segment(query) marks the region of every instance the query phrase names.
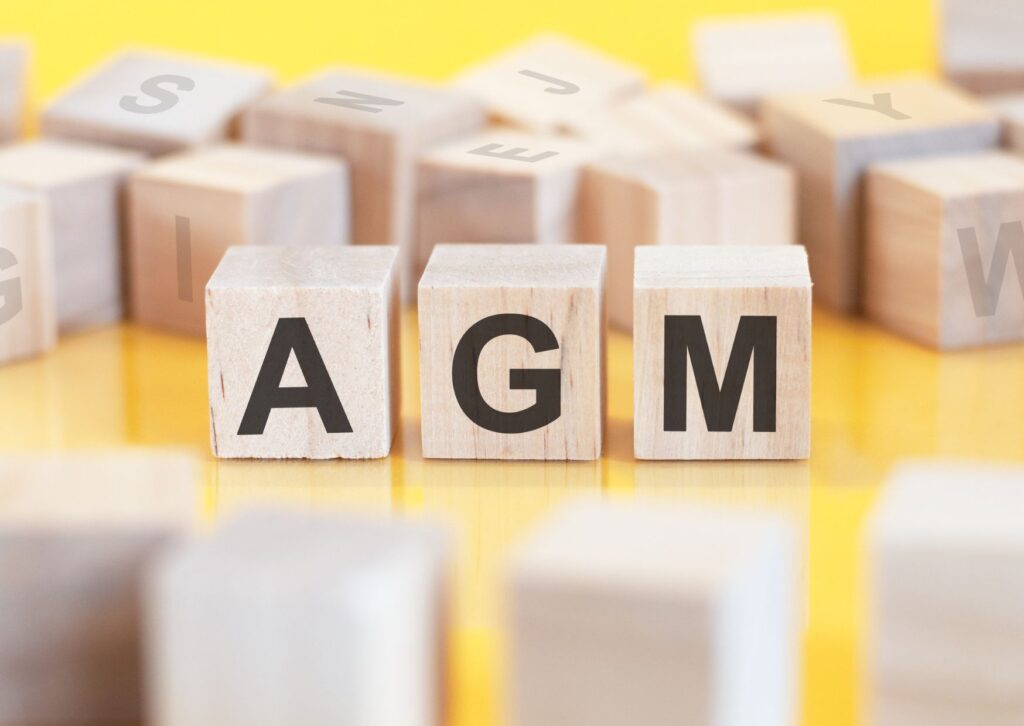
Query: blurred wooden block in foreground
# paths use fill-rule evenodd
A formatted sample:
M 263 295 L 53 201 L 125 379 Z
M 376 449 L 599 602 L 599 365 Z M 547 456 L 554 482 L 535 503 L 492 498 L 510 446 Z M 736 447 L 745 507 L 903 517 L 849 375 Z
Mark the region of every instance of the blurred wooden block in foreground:
M 27 44 L 18 40 L 0 39 L 0 144 L 14 139 L 20 135 L 25 116 L 27 99 L 28 67 L 30 52 Z

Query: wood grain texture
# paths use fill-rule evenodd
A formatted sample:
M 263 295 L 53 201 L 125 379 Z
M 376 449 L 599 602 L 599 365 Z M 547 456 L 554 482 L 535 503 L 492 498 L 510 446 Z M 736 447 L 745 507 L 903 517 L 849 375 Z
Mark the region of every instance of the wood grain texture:
M 799 240 L 807 247 L 817 300 L 839 312 L 850 313 L 861 309 L 863 238 L 863 178 L 866 167 L 875 162 L 982 150 L 996 146 L 999 134 L 998 121 L 990 108 L 951 87 L 935 81 L 909 78 L 819 93 L 775 97 L 767 101 L 762 111 L 767 144 L 773 154 L 794 167 L 798 174 Z M 899 119 L 878 110 L 831 103 L 827 99 L 842 99 L 871 106 L 878 94 L 887 94 Z
M 232 136 L 240 113 L 272 89 L 273 78 L 267 70 L 146 50 L 132 50 L 115 56 L 98 68 L 86 74 L 43 110 L 40 127 L 44 136 L 83 140 L 119 146 L 152 154 L 162 154 L 225 140 Z
M 505 584 L 510 637 L 510 723 L 519 726 L 560 726 L 569 722 L 594 726 L 691 724 L 695 726 L 784 726 L 795 722 L 798 700 L 799 644 L 798 546 L 793 522 L 779 515 L 692 505 L 583 501 L 551 515 L 512 555 Z
M 130 286 L 133 318 L 144 324 L 199 337 L 205 333 L 203 289 L 228 247 L 243 245 L 313 246 L 340 245 L 349 241 L 348 174 L 345 165 L 334 157 L 230 144 L 202 148 L 161 159 L 132 177 L 129 188 L 130 257 Z
M 605 342 L 603 294 L 606 270 L 605 249 L 594 245 L 437 245 L 419 284 L 420 378 L 423 455 L 428 458 L 593 460 L 601 456 L 605 408 Z M 475 374 L 485 403 L 501 412 L 520 412 L 538 403 L 538 396 L 551 393 L 510 388 L 511 370 L 559 369 L 560 408 L 558 418 L 545 426 L 522 433 L 504 433 L 486 429 L 469 418 L 455 396 L 453 381 L 453 356 L 461 339 L 472 326 L 493 315 L 527 315 L 540 321 L 553 335 L 559 347 L 538 353 L 520 335 L 503 335 L 485 344 Z
M 610 272 L 606 293 L 610 322 L 623 330 L 633 328 L 633 260 L 635 247 L 644 244 L 681 245 L 782 245 L 795 241 L 795 177 L 791 170 L 778 163 L 748 154 L 723 150 L 693 150 L 682 152 L 636 155 L 616 155 L 595 160 L 586 166 L 583 176 L 578 237 L 580 241 L 607 245 Z
M 27 81 L 30 52 L 28 44 L 20 40 L 0 39 L 0 142 L 6 142 L 17 138 L 21 132 L 25 115 L 27 99 Z
M 810 452 L 811 283 L 805 250 L 798 245 L 770 247 L 645 246 L 636 249 L 634 313 L 634 452 L 637 459 L 808 459 Z M 756 366 L 769 364 L 768 360 L 755 360 L 757 352 L 742 369 L 743 382 L 735 417 L 727 431 L 712 431 L 707 421 L 708 412 L 698 387 L 724 387 L 726 370 L 736 345 L 742 317 L 757 316 L 775 318 L 775 386 L 773 430 L 756 431 L 754 378 Z M 700 316 L 716 380 L 697 382 L 693 349 L 687 350 L 685 370 L 666 371 L 666 316 Z M 667 375 L 686 375 L 685 430 L 668 430 L 665 421 Z
M 149 720 L 155 726 L 222 726 L 227 723 L 268 726 L 290 723 L 312 726 L 347 725 L 441 726 L 444 707 L 446 610 L 449 548 L 445 532 L 432 523 L 352 515 L 341 516 L 283 510 L 250 512 L 232 520 L 210 538 L 177 549 L 162 561 L 147 589 L 147 661 L 151 674 Z
M 945 75 L 954 82 L 975 93 L 984 94 L 1012 91 L 1024 91 L 1024 49 L 1020 44 L 1019 29 L 1024 21 L 1024 6 L 1012 0 L 936 0 L 940 15 L 940 63 Z

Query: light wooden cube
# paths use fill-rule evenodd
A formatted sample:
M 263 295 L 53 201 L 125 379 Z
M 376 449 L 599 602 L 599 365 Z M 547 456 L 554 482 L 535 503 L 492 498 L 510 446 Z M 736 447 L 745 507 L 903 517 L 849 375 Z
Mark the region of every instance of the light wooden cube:
M 604 284 L 607 258 L 603 247 L 593 245 L 440 245 L 435 248 L 419 285 L 420 384 L 423 455 L 428 458 L 594 460 L 601 456 L 605 406 Z
M 867 187 L 867 245 L 865 255 L 865 309 L 869 317 L 894 331 L 940 350 L 1024 339 L 1024 161 L 1007 153 L 991 152 L 879 164 L 869 170 Z
M 241 129 L 246 141 L 340 155 L 348 162 L 352 176 L 353 240 L 360 244 L 386 244 L 399 246 L 403 300 L 412 300 L 415 290 L 416 253 L 413 239 L 416 155 L 427 147 L 473 133 L 482 127 L 485 115 L 477 102 L 462 94 L 409 81 L 344 69 L 325 72 L 263 100 L 245 115 Z
M 19 41 L 0 40 L 0 142 L 5 142 L 17 138 L 21 133 L 27 98 L 27 84 L 29 49 L 27 44 Z
M 609 269 L 617 272 L 608 279 L 607 300 L 610 322 L 628 331 L 633 325 L 633 252 L 639 244 L 684 245 L 790 245 L 795 239 L 795 175 L 781 164 L 749 154 L 720 150 L 693 150 L 684 152 L 609 156 L 588 164 L 583 175 L 578 235 L 581 241 L 608 245 Z
M 228 247 L 242 245 L 316 246 L 341 245 L 349 240 L 348 179 L 345 164 L 332 157 L 229 144 L 203 148 L 159 160 L 134 176 L 130 184 L 130 278 L 133 317 L 142 323 L 200 337 L 206 331 L 202 291 Z
M 56 288 L 57 315 L 61 333 L 120 320 L 123 313 L 123 189 L 128 176 L 142 165 L 144 158 L 139 154 L 109 147 L 56 140 L 37 140 L 0 147 L 0 183 L 40 194 L 47 199 L 53 240 Z
M 181 454 L 140 452 L 107 454 L 11 455 L 0 457 L 0 720 L 4 724 L 90 724 L 139 723 L 142 715 L 142 687 L 140 594 L 143 572 L 160 550 L 195 526 L 199 512 L 198 468 L 192 458 Z
M 869 722 L 877 726 L 958 726 L 962 724 L 1010 726 L 1024 722 L 1024 535 L 1019 514 L 1024 510 L 1024 469 L 955 462 L 917 462 L 902 465 L 892 474 L 869 522 L 868 547 L 870 629 L 867 644 Z
M 1020 44 L 1019 29 L 1024 21 L 1024 6 L 1014 0 L 936 0 L 940 10 L 940 41 L 941 65 L 945 75 L 958 84 L 973 92 L 981 94 L 1024 90 L 1024 49 Z
M 377 518 L 282 511 L 248 512 L 206 540 L 180 548 L 165 559 L 149 583 L 147 594 L 147 661 L 150 668 L 150 722 L 156 726 L 280 726 L 287 723 L 308 726 L 440 726 L 444 702 L 448 545 L 443 531 L 431 524 Z
M 636 248 L 634 314 L 634 450 L 637 459 L 807 459 L 810 452 L 811 281 L 804 248 L 794 245 L 770 247 L 650 246 Z
M 800 632 L 797 540 L 792 522 L 779 515 L 695 506 L 684 507 L 650 503 L 614 504 L 595 502 L 578 503 L 549 519 L 519 548 L 512 560 L 507 589 L 510 634 L 511 725 L 516 726 L 621 726 L 628 723 L 649 726 L 792 726 L 798 715 Z
M 1020 154 L 1024 153 L 1024 92 L 1008 93 L 989 96 L 986 100 L 997 112 L 1002 122 L 1002 137 L 1003 145 L 1015 153 Z
M 883 161 L 974 151 L 993 147 L 999 139 L 998 121 L 990 108 L 952 88 L 935 81 L 906 79 L 824 93 L 777 97 L 767 101 L 763 109 L 765 132 L 771 151 L 798 171 L 800 240 L 808 249 L 817 300 L 840 312 L 855 312 L 861 308 L 863 232 L 863 173 L 870 164 Z
M 812 92 L 852 83 L 855 73 L 845 34 L 836 16 L 825 13 L 802 13 L 788 15 L 706 20 L 696 24 L 692 35 L 698 78 L 703 89 L 713 97 L 748 112 L 753 112 L 763 98 L 782 93 Z
M 56 295 L 54 280 L 53 245 L 49 212 L 45 197 L 0 186 L 0 364 L 39 354 L 53 348 L 57 339 Z
M 383 246 L 306 248 L 242 247 L 229 249 L 207 286 L 206 301 L 212 451 L 223 458 L 380 458 L 388 455 L 399 418 L 399 313 L 396 248 Z
M 585 144 L 559 136 L 533 135 L 511 130 L 500 130 L 469 137 L 425 152 L 418 158 L 417 175 L 416 240 L 419 257 L 418 269 L 422 270 L 435 246 L 442 243 L 507 243 L 530 242 L 546 244 L 571 242 L 575 239 L 579 197 L 579 180 L 583 164 L 593 157 L 593 150 Z
M 40 127 L 45 136 L 100 142 L 154 154 L 162 154 L 220 141 L 233 135 L 239 114 L 272 89 L 273 77 L 267 70 L 152 51 L 130 51 L 118 55 L 84 77 L 44 109 Z
M 560 35 L 542 34 L 466 70 L 453 79 L 453 85 L 479 97 L 493 117 L 503 122 L 536 132 L 551 133 L 567 129 L 582 116 L 644 90 L 645 76 L 639 69 Z

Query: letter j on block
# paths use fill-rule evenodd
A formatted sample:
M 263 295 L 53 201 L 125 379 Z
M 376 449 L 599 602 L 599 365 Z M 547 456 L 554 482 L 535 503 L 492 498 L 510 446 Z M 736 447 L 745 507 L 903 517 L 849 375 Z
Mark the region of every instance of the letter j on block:
M 749 247 L 647 246 L 636 249 L 634 305 L 634 446 L 637 459 L 804 459 L 810 456 L 810 423 L 811 284 L 804 247 L 787 245 Z

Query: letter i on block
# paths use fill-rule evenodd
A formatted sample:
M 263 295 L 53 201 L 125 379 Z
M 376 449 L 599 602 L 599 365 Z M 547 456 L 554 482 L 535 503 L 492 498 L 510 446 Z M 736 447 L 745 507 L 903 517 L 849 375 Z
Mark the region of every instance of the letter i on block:
M 600 457 L 604 416 L 604 317 L 603 294 L 606 265 L 605 248 L 594 245 L 439 245 L 434 250 L 419 285 L 420 360 L 423 455 L 428 458 L 593 460 Z
M 245 246 L 230 249 L 208 283 L 206 297 L 212 450 L 220 458 L 382 458 L 389 453 L 399 412 L 398 363 L 398 305 L 397 248 L 383 246 L 286 248 Z
M 806 459 L 810 454 L 810 424 L 811 283 L 804 249 L 799 246 L 733 247 L 683 247 L 649 246 L 636 249 L 634 308 L 634 451 L 637 459 Z

